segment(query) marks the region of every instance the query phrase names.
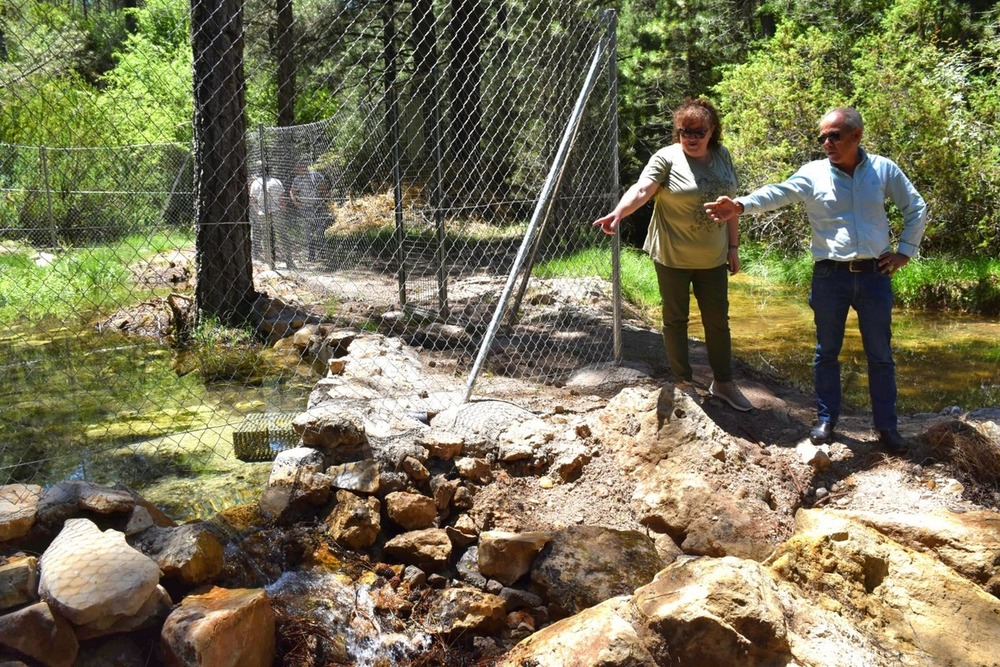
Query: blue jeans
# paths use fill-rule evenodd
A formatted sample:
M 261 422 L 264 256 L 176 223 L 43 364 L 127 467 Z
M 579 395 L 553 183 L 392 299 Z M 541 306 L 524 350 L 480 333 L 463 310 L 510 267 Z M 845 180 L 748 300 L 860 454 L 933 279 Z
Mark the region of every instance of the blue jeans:
M 839 356 L 842 347 L 848 310 L 853 307 L 857 313 L 863 348 L 867 358 L 869 394 L 871 400 L 873 423 L 876 430 L 897 429 L 896 401 L 897 389 L 891 343 L 891 316 L 893 301 L 891 278 L 879 272 L 859 273 L 836 269 L 821 263 L 815 263 L 808 302 L 814 312 L 817 342 L 813 364 L 814 381 L 817 398 L 817 416 L 820 421 L 837 422 L 841 408 L 841 382 Z

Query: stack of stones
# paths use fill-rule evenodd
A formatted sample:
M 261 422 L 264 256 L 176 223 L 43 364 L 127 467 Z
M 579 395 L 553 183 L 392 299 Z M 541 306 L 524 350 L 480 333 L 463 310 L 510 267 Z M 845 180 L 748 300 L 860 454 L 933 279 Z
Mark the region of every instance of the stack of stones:
M 304 665 L 320 654 L 348 661 L 341 642 L 318 636 L 307 642 L 283 642 L 283 635 L 302 630 L 293 619 L 281 626 L 289 605 L 277 598 L 275 582 L 290 570 L 340 569 L 348 560 L 367 562 L 375 577 L 365 580 L 378 613 L 410 620 L 413 626 L 480 656 L 497 655 L 546 624 L 648 582 L 664 563 L 644 534 L 581 526 L 546 532 L 520 533 L 482 530 L 474 511 L 476 493 L 508 464 L 539 468 L 544 462 L 527 460 L 521 454 L 531 450 L 565 478 L 578 474 L 588 457 L 584 430 L 564 441 L 560 455 L 536 442 L 491 453 L 448 430 L 425 425 L 409 440 L 389 447 L 369 442 L 362 415 L 328 404 L 305 411 L 292 422 L 302 444 L 277 454 L 267 486 L 251 509 L 233 507 L 208 520 L 179 525 L 131 490 L 70 481 L 47 488 L 14 483 L 0 488 L 0 664 L 60 666 L 97 664 L 138 665 L 271 665 L 291 643 L 315 653 Z M 527 413 L 505 425 L 508 433 L 530 433 L 548 443 L 556 439 Z

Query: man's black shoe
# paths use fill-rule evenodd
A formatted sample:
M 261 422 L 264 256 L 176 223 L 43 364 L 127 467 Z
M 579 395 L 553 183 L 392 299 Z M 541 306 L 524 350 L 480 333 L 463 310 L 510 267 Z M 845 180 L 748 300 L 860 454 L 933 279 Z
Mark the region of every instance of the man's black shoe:
M 819 444 L 828 443 L 832 441 L 834 430 L 834 426 L 832 422 L 828 421 L 819 421 L 811 428 L 809 435 L 810 440 L 815 444 Z
M 889 430 L 880 430 L 878 433 L 878 440 L 887 450 L 895 452 L 901 452 L 908 449 L 908 442 L 896 429 Z

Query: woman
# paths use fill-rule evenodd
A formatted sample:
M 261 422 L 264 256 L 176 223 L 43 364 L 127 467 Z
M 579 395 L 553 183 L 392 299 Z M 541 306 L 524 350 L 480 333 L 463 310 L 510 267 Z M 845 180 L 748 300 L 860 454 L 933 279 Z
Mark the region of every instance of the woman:
M 733 197 L 737 189 L 737 177 L 729 152 L 721 143 L 721 124 L 717 111 L 709 100 L 688 98 L 673 113 L 674 143 L 653 155 L 636 183 L 628 189 L 612 212 L 592 223 L 608 234 L 614 234 L 623 219 L 654 197 L 654 209 L 644 248 L 654 262 L 662 304 L 663 338 L 668 361 L 673 372 L 681 382 L 693 382 L 687 339 L 690 297 L 692 287 L 703 320 L 706 346 L 714 378 L 708 393 L 723 400 L 737 410 L 750 411 L 753 407 L 733 380 L 728 309 L 728 273 L 736 274 L 740 269 L 737 218 L 724 222 L 712 220 L 706 213 L 703 205 L 723 195 Z

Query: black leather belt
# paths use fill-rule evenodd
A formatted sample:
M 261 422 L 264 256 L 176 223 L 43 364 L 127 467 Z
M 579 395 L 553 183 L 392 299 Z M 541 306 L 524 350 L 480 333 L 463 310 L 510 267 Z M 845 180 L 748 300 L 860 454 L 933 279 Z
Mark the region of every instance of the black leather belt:
M 855 273 L 864 273 L 879 272 L 878 260 L 870 258 L 868 259 L 862 259 L 846 261 L 826 260 L 819 260 L 817 264 L 825 265 L 837 270 L 849 271 Z

